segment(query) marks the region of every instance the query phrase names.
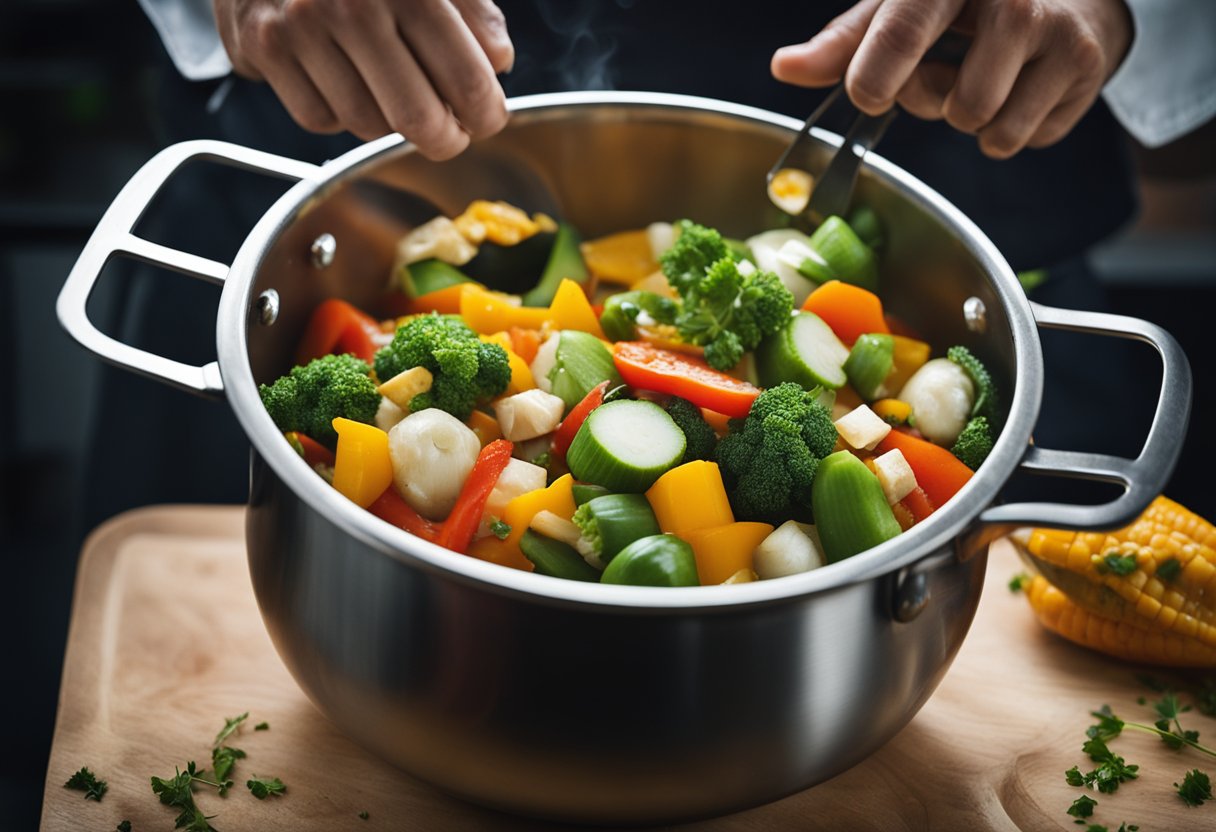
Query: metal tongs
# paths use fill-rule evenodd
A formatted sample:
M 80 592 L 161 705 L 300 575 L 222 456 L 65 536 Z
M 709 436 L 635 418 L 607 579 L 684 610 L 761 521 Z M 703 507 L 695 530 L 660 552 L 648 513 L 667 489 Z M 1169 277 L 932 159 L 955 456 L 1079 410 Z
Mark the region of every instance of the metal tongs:
M 824 171 L 811 188 L 809 203 L 797 216 L 808 218 L 814 224 L 819 224 L 829 216 L 842 215 L 847 211 L 860 166 L 867 152 L 876 145 L 897 113 L 897 108 L 893 107 L 881 115 L 873 116 L 861 113 L 853 123 Z M 840 96 L 844 89 L 844 82 L 836 86 L 810 115 L 799 132 L 767 174 L 767 182 L 770 186 L 778 172 L 783 169 L 792 152 L 808 138 L 814 125 Z

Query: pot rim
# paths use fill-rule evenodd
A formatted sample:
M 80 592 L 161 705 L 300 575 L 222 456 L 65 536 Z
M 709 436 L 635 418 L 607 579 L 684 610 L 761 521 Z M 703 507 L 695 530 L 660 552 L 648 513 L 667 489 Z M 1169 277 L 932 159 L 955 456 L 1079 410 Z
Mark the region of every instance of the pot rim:
M 896 572 L 951 545 L 996 497 L 1026 451 L 1042 398 L 1043 360 L 1036 323 L 1028 301 L 1007 261 L 975 224 L 934 190 L 872 151 L 865 156 L 864 167 L 947 228 L 984 269 L 1010 323 L 1016 364 L 1007 420 L 991 454 L 976 475 L 930 519 L 868 551 L 820 569 L 783 578 L 726 586 L 672 588 L 592 585 L 520 571 L 454 553 L 399 529 L 346 499 L 314 473 L 287 444 L 261 404 L 248 356 L 246 325 L 256 317 L 252 286 L 269 248 L 315 197 L 379 159 L 414 151 L 414 146 L 396 133 L 362 145 L 323 165 L 318 178 L 301 180 L 273 204 L 253 228 L 234 259 L 223 289 L 217 319 L 218 362 L 228 401 L 249 438 L 254 452 L 309 506 L 355 538 L 401 563 L 514 598 L 558 605 L 657 613 L 738 609 L 768 603 L 795 600 Z M 758 108 L 707 98 L 654 92 L 598 91 L 539 94 L 507 100 L 513 124 L 559 119 L 584 110 L 613 120 L 666 112 L 682 120 L 732 121 L 773 129 L 790 137 L 804 126 L 795 119 Z M 811 139 L 836 148 L 843 142 L 839 135 L 814 127 Z

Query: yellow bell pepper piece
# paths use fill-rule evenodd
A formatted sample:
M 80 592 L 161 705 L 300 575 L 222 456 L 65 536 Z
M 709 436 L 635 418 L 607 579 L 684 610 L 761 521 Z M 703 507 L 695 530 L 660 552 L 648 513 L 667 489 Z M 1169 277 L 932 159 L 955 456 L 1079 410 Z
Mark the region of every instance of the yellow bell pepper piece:
M 654 258 L 647 229 L 641 229 L 616 233 L 583 243 L 581 247 L 581 252 L 588 269 L 600 280 L 618 285 L 629 286 L 647 277 L 658 269 L 659 265 Z
M 700 529 L 684 533 L 683 538 L 693 549 L 696 560 L 698 574 L 702 585 L 714 585 L 726 582 L 739 572 L 751 569 L 753 552 L 773 530 L 773 525 L 759 522 L 737 522 L 726 525 Z
M 472 541 L 467 552 L 471 556 L 493 563 L 525 571 L 533 571 L 533 565 L 522 553 L 518 545 L 512 545 L 506 540 L 501 540 L 492 535 Z
M 482 448 L 486 447 L 490 442 L 502 438 L 500 425 L 495 418 L 479 410 L 474 410 L 466 422 L 467 426 L 474 431 L 477 436 Z
M 892 424 L 902 425 L 907 423 L 911 415 L 911 406 L 907 402 L 892 398 L 883 398 L 870 405 L 873 412 L 885 421 Z
M 482 341 L 499 345 L 505 350 L 511 371 L 511 378 L 507 388 L 502 395 L 507 396 L 517 394 L 536 387 L 534 379 L 529 366 L 513 349 L 513 344 L 510 336 L 505 330 L 488 335 L 480 335 Z
M 387 433 L 374 426 L 340 417 L 333 420 L 332 424 L 338 436 L 333 483 L 334 488 L 361 507 L 367 508 L 392 484 L 393 472 Z
M 512 326 L 539 329 L 550 319 L 550 311 L 544 308 L 526 307 L 513 304 L 507 295 L 489 291 L 479 286 L 465 283 L 460 299 L 460 314 L 467 325 L 476 332 L 484 334 L 496 333 Z
M 892 335 L 894 345 L 892 369 L 882 384 L 892 396 L 897 396 L 909 378 L 923 365 L 927 362 L 931 353 L 931 348 L 928 343 L 904 336 Z
M 734 519 L 718 465 L 712 462 L 697 460 L 674 468 L 662 475 L 646 493 L 662 531 L 684 538 L 688 532 L 734 523 Z
M 549 308 L 550 317 L 556 327 L 563 330 L 569 329 L 587 332 L 603 340 L 605 336 L 595 313 L 581 286 L 573 280 L 563 279 L 560 283 Z
M 511 526 L 511 531 L 503 542 L 513 549 L 512 554 L 519 552 L 519 557 L 524 557 L 519 550 L 519 542 L 537 513 L 544 511 L 549 511 L 566 521 L 572 518 L 576 508 L 572 493 L 573 478 L 569 473 L 556 480 L 546 488 L 536 490 L 519 495 L 510 501 L 503 510 L 502 520 Z

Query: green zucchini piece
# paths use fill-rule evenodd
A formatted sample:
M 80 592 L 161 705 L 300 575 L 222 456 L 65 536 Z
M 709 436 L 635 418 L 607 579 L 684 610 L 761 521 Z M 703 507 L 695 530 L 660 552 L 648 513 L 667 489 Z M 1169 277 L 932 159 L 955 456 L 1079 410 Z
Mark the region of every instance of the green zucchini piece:
M 811 236 L 809 244 L 825 261 L 838 280 L 860 286 L 874 292 L 878 291 L 878 274 L 877 259 L 874 253 L 840 217 L 833 216 L 826 219 Z
M 801 311 L 795 316 L 787 327 L 761 341 L 755 353 L 756 367 L 759 380 L 763 387 L 771 387 L 786 381 L 795 381 L 808 391 L 819 385 L 834 390 L 843 386 L 847 380 L 844 365 L 850 352 L 825 322 L 812 312 Z
M 595 582 L 600 580 L 600 573 L 583 559 L 574 548 L 565 543 L 544 536 L 529 528 L 520 539 L 520 547 L 524 556 L 533 563 L 535 573 L 566 579 Z
M 819 464 L 811 489 L 812 509 L 822 548 L 829 563 L 837 562 L 871 548 L 900 534 L 901 529 L 887 501 L 878 479 L 861 460 L 848 451 L 838 451 L 823 459 Z
M 401 286 L 402 290 L 407 297 L 414 298 L 455 285 L 470 282 L 470 277 L 454 266 L 436 258 L 429 258 L 402 267 L 400 272 Z
M 690 545 L 676 536 L 668 534 L 657 534 L 636 540 L 620 552 L 606 567 L 600 578 L 602 583 L 631 585 L 672 587 L 679 586 L 696 586 L 700 584 L 694 553 Z
M 634 400 L 618 400 L 603 404 L 592 411 L 576 434 L 567 453 L 567 462 L 571 472 L 577 480 L 603 486 L 613 492 L 632 493 L 644 492 L 665 472 L 679 464 L 685 451 L 686 441 L 683 433 L 663 408 L 653 402 Z
M 640 538 L 662 533 L 657 519 L 645 495 L 635 493 L 600 496 L 579 507 L 574 514 L 573 521 L 578 527 L 584 539 L 603 563 L 607 563 L 629 544 Z
M 545 266 L 538 283 L 523 295 L 523 305 L 533 307 L 547 307 L 551 302 L 562 279 L 570 279 L 583 286 L 587 282 L 589 274 L 580 252 L 581 238 L 577 230 L 567 223 L 559 223 L 555 238 Z
M 513 294 L 520 294 L 534 287 L 544 271 L 553 251 L 557 235 L 556 231 L 541 231 L 513 245 L 505 245 L 484 241 L 478 246 L 478 253 L 462 268 L 469 277 L 497 290 Z
M 876 250 L 882 246 L 885 237 L 882 224 L 877 215 L 869 206 L 860 205 L 849 214 L 847 222 L 862 242 L 872 249 Z
M 890 334 L 875 333 L 861 335 L 854 344 L 844 365 L 844 369 L 850 384 L 864 401 L 872 401 L 878 398 L 883 382 L 891 371 L 894 365 L 893 357 L 894 341 Z
M 555 363 L 548 373 L 552 393 L 564 400 L 567 409 L 574 407 L 596 386 L 607 379 L 610 388 L 621 383 L 611 353 L 602 341 L 589 333 L 573 330 L 564 330 L 560 333 L 555 355 Z
M 598 497 L 602 497 L 611 493 L 605 488 L 601 486 L 592 484 L 574 484 L 572 487 L 572 495 L 576 506 L 581 506 Z
M 643 311 L 660 323 L 673 323 L 676 312 L 676 304 L 670 299 L 649 291 L 635 290 L 613 294 L 605 301 L 600 323 L 605 334 L 611 341 L 631 340 L 636 337 L 636 320 Z

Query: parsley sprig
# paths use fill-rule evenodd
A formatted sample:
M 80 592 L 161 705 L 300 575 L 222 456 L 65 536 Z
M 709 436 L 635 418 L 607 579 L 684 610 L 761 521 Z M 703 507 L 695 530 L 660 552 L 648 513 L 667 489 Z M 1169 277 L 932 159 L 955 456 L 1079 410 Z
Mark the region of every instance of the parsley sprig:
M 1189 806 L 1198 806 L 1209 800 L 1213 800 L 1213 794 L 1211 782 L 1209 776 L 1197 769 L 1193 769 L 1185 774 L 1181 785 L 1177 783 L 1173 784 L 1182 800 Z
M 84 798 L 100 802 L 108 787 L 107 782 L 98 778 L 86 767 L 82 767 L 65 782 L 64 787 L 85 792 Z
M 277 777 L 267 778 L 257 778 L 255 774 L 254 778 L 247 781 L 247 786 L 255 798 L 261 800 L 272 795 L 282 795 L 285 791 L 286 787 Z
M 1157 735 L 1171 748 L 1180 749 L 1184 746 L 1189 746 L 1202 753 L 1216 758 L 1216 751 L 1203 745 L 1198 742 L 1199 733 L 1195 731 L 1184 731 L 1178 723 L 1177 718 L 1179 714 L 1189 710 L 1189 706 L 1180 706 L 1175 695 L 1167 692 L 1158 702 L 1154 703 L 1154 708 L 1161 718 L 1152 725 L 1124 721 L 1114 714 L 1108 704 L 1090 714 L 1100 721 L 1086 730 L 1086 734 L 1092 739 L 1108 740 L 1118 736 L 1125 729 L 1132 729 Z M 1171 730 L 1169 724 L 1171 719 L 1178 730 Z
M 184 829 L 188 832 L 217 832 L 208 822 L 214 816 L 206 816 L 196 805 L 194 799 L 194 783 L 198 782 L 218 788 L 219 784 L 204 778 L 205 770 L 197 769 L 195 762 L 190 761 L 185 771 L 176 768 L 174 777 L 164 779 L 152 776 L 151 781 L 152 791 L 159 796 L 161 803 L 181 810 L 175 822 L 175 829 Z

